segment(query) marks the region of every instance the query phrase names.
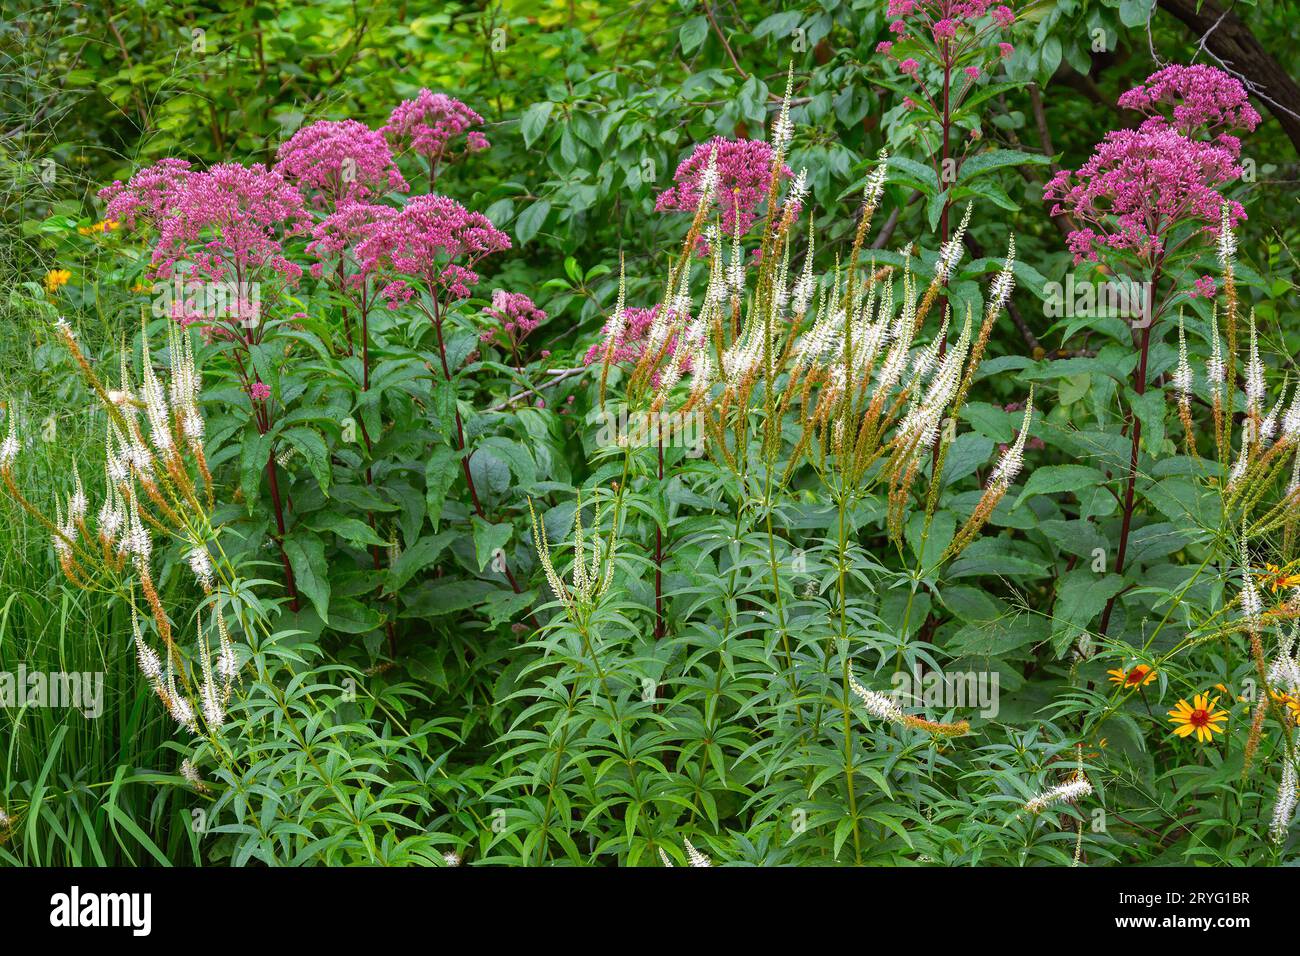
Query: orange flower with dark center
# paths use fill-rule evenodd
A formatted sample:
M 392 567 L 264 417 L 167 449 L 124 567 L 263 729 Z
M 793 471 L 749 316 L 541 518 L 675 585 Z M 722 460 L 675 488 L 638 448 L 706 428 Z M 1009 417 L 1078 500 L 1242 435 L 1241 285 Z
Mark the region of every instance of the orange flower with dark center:
M 1197 741 L 1202 743 L 1211 742 L 1215 733 L 1222 733 L 1225 728 L 1221 725 L 1229 716 L 1227 712 L 1217 708 L 1218 697 L 1210 698 L 1204 694 L 1198 694 L 1191 705 L 1184 699 L 1180 699 L 1176 707 L 1168 712 L 1170 721 L 1175 724 L 1174 733 L 1180 737 L 1187 737 L 1195 734 Z
M 1290 719 L 1296 726 L 1300 726 L 1300 697 L 1290 693 L 1269 691 L 1274 700 L 1285 707 L 1287 714 Z
M 1122 685 L 1126 688 L 1134 688 L 1148 685 L 1156 678 L 1157 674 L 1153 667 L 1143 664 L 1138 664 L 1129 670 L 1114 669 L 1108 671 L 1110 682 Z
M 1265 572 L 1258 575 L 1270 589 L 1274 593 L 1287 588 L 1300 586 L 1300 573 L 1288 573 L 1274 564 L 1265 564 Z

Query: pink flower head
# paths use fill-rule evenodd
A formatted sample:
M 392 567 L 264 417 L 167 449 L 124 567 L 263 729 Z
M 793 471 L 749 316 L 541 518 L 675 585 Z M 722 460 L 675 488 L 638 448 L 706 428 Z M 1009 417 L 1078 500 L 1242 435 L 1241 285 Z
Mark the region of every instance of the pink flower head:
M 916 9 L 917 5 L 915 0 L 889 0 L 887 11 L 888 16 L 897 18 L 906 17 L 913 13 Z
M 1009 27 L 1015 22 L 1015 15 L 1011 8 L 1005 5 L 999 5 L 993 9 L 992 14 L 993 18 L 998 25 L 1004 29 Z
M 999 56 L 1003 59 L 1008 59 L 1014 54 L 1014 47 L 1011 43 L 1001 42 L 998 44 Z
M 901 19 L 890 22 L 889 29 L 891 33 L 902 35 L 906 33 L 907 27 L 905 22 Z
M 607 350 L 612 346 L 611 360 L 613 364 L 634 364 L 640 360 L 647 344 L 651 330 L 663 306 L 657 305 L 651 308 L 631 307 L 624 310 L 622 332 L 611 341 L 611 322 L 607 322 L 603 330 L 604 340 L 591 346 L 582 360 L 585 366 L 603 360 Z M 677 357 L 683 372 L 688 372 L 691 367 L 691 356 L 694 346 L 689 343 L 679 351 L 678 335 L 673 331 L 664 347 L 666 358 Z M 667 314 L 670 325 L 676 326 L 676 313 L 670 310 Z M 689 315 L 683 317 L 683 324 L 689 325 L 691 320 Z M 657 372 L 652 381 L 658 382 Z
M 527 295 L 520 293 L 513 293 L 498 289 L 493 291 L 492 306 L 484 309 L 484 314 L 496 320 L 498 327 L 485 329 L 480 335 L 481 340 L 491 341 L 499 332 L 503 334 L 508 346 L 516 347 L 548 317 Z
M 395 310 L 414 296 L 415 291 L 405 280 L 395 280 L 385 285 L 381 290 L 380 294 L 390 310 Z
M 914 58 L 907 58 L 899 63 L 899 71 L 914 78 L 919 69 L 919 64 Z
M 489 143 L 480 131 L 470 132 L 470 128 L 483 124 L 483 118 L 464 103 L 452 97 L 422 88 L 414 99 L 403 101 L 391 113 L 388 123 L 381 131 L 402 148 L 409 148 L 427 159 L 434 168 L 449 155 L 448 148 L 452 141 L 462 134 L 466 134 L 468 152 L 487 150 Z
M 1173 64 L 1154 73 L 1141 84 L 1122 94 L 1118 101 L 1119 106 L 1137 110 L 1149 117 L 1142 126 L 1150 129 L 1169 124 L 1188 137 L 1219 135 L 1220 143 L 1237 154 L 1240 141 L 1226 133 L 1231 130 L 1253 131 L 1261 121 L 1260 115 L 1249 102 L 1246 91 L 1240 82 L 1220 69 L 1204 65 L 1185 66 Z
M 972 80 L 978 79 L 982 71 L 978 67 L 972 66 L 967 66 L 963 71 L 966 76 Z
M 264 401 L 271 396 L 271 389 L 267 384 L 259 380 L 251 384 L 248 390 L 250 397 L 255 401 Z
M 1123 130 L 1109 132 L 1086 163 L 1075 173 L 1063 169 L 1045 186 L 1044 199 L 1053 203 L 1052 215 L 1067 214 L 1087 225 L 1071 234 L 1068 241 L 1077 261 L 1097 259 L 1099 247 L 1130 251 L 1147 261 L 1159 253 L 1170 230 L 1189 223 L 1212 233 L 1217 231 L 1224 201 L 1216 189 L 1242 175 L 1233 153 L 1222 146 L 1188 139 L 1169 126 L 1154 130 Z M 1239 203 L 1229 202 L 1229 217 L 1234 225 L 1246 216 Z
M 354 248 L 354 256 L 362 272 L 390 271 L 421 280 L 432 294 L 447 294 L 456 299 L 467 297 L 478 277 L 471 268 L 486 255 L 511 249 L 510 238 L 480 213 L 471 212 L 454 200 L 436 193 L 414 198 L 393 216 L 376 221 Z M 387 287 L 385 297 L 393 301 L 387 290 L 409 299 L 411 292 L 404 285 Z
M 746 233 L 757 217 L 758 210 L 767 195 L 774 157 L 772 146 L 761 140 L 733 140 L 717 137 L 698 145 L 687 159 L 678 166 L 674 178 L 674 185 L 656 197 L 655 211 L 675 211 L 696 212 L 701 198 L 700 186 L 712 153 L 716 150 L 716 168 L 718 179 L 715 195 L 721 212 L 721 228 L 724 234 L 732 235 L 737 228 L 741 234 Z M 783 179 L 793 175 L 788 166 L 783 166 L 779 174 Z
M 300 193 L 278 172 L 259 164 L 247 167 L 236 163 L 221 163 L 201 172 L 192 171 L 184 161 L 165 161 L 139 173 L 124 187 L 117 183 L 100 192 L 108 199 L 111 215 L 124 218 L 144 215 L 155 224 L 159 234 L 151 259 L 153 276 L 169 278 L 179 262 L 189 261 L 189 275 L 208 281 L 251 281 L 275 276 L 292 285 L 301 274 L 301 268 L 283 255 L 282 239 L 304 232 L 310 222 Z
M 1208 300 L 1214 299 L 1217 289 L 1215 280 L 1210 275 L 1203 275 L 1194 282 L 1193 290 L 1189 294 L 1190 298 L 1202 297 Z
M 346 286 L 363 289 L 367 275 L 377 264 L 372 260 L 362 264 L 351 254 L 357 245 L 372 235 L 377 227 L 397 215 L 398 211 L 392 207 L 345 198 L 334 211 L 316 224 L 312 231 L 313 240 L 306 245 L 306 252 L 318 260 L 310 269 L 314 277 L 321 278 L 325 275 L 324 265 L 328 262 L 340 262 L 344 266 Z
M 196 175 L 188 161 L 172 158 L 166 158 L 136 172 L 126 184 L 116 181 L 99 191 L 98 196 L 106 202 L 105 218 L 124 222 L 127 227 L 134 227 L 140 217 L 153 224 L 175 205 L 177 195 L 191 176 Z
M 950 40 L 956 35 L 956 22 L 949 18 L 944 18 L 934 23 L 932 27 L 932 32 L 936 42 L 944 40 Z
M 331 121 L 323 120 L 302 128 L 278 148 L 275 169 L 303 189 L 317 192 L 317 205 L 331 205 L 346 197 L 363 199 L 373 193 L 394 190 L 405 192 L 409 188 L 397 167 L 384 135 L 355 120 Z
M 893 45 L 892 41 L 882 41 L 876 45 L 876 52 L 887 55 L 891 52 Z

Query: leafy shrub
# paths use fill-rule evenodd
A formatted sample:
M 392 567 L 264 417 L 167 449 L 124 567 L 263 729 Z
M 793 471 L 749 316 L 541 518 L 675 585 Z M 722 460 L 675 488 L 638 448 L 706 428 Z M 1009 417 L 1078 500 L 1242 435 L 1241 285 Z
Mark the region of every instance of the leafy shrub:
M 1281 861 L 1293 852 L 1298 704 L 1295 543 L 1300 393 L 1270 395 L 1267 336 L 1241 296 L 1263 282 L 1236 258 L 1241 145 L 1230 132 L 1259 122 L 1239 84 L 1214 70 L 1167 67 L 1120 99 L 1146 117 L 1138 129 L 1108 133 L 1090 161 L 1047 182 L 1050 213 L 1074 225 L 1067 242 L 1083 284 L 1129 279 L 1145 291 L 1138 316 L 1066 315 L 1053 331 L 1080 349 L 1013 355 L 995 331 L 1058 295 L 1009 236 L 1004 257 L 983 256 L 971 232 L 991 210 L 1016 211 L 1004 177 L 1052 162 L 1047 156 L 982 143 L 981 105 L 1024 86 L 1009 39 L 1029 25 L 1009 9 L 976 3 L 944 28 L 900 0 L 881 56 L 907 79 L 880 84 L 912 101 L 888 116 L 894 154 L 852 164 L 795 123 L 794 69 L 766 140 L 747 137 L 767 120 L 768 88 L 750 75 L 713 132 L 683 150 L 670 186 L 576 172 L 613 134 L 630 151 L 664 104 L 631 75 L 591 74 L 519 111 L 524 146 L 553 136 L 548 199 L 508 185 L 469 189 L 500 137 L 470 105 L 421 89 L 376 129 L 354 119 L 314 121 L 250 164 L 160 159 L 101 191 L 104 213 L 86 234 L 144 319 L 130 346 L 67 321 L 42 324 L 60 390 L 78 403 L 93 393 L 104 455 L 37 470 L 16 401 L 8 404 L 0 474 L 29 531 L 40 527 L 76 601 L 94 599 L 119 674 L 129 642 L 142 674 L 132 697 L 169 721 L 137 716 L 177 768 L 115 780 L 106 812 L 127 858 L 277 864 L 1039 864 Z M 86 781 L 66 780 L 71 816 L 58 816 L 39 760 L 4 797 L 6 860 L 50 859 L 40 828 L 76 834 L 96 801 Z M 555 214 L 577 235 L 613 236 L 592 268 L 567 255 L 548 282 L 519 281 L 524 250 Z M 899 243 L 874 214 L 915 194 L 934 237 Z M 55 270 L 25 294 L 44 317 L 73 302 L 73 270 Z M 622 188 L 642 206 L 593 226 L 582 215 Z M 71 836 L 65 851 L 78 860 L 115 853 L 106 839 Z M 158 784 L 171 803 L 118 807 L 137 786 Z M 182 805 L 194 826 L 156 839 Z M 599 96 L 608 112 L 603 133 L 582 103 Z M 861 121 L 870 108 L 850 97 L 833 110 Z

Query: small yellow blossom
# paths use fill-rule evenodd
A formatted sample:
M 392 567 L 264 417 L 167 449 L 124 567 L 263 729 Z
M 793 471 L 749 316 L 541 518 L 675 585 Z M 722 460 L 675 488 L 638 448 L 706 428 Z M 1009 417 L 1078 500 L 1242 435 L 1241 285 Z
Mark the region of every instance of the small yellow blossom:
M 47 294 L 52 295 L 56 294 L 61 287 L 70 281 L 72 274 L 70 270 L 62 269 L 63 270 L 55 269 L 47 272 L 44 280 L 44 284 Z
M 80 235 L 85 236 L 115 231 L 120 228 L 120 222 L 115 220 L 107 219 L 88 226 L 80 226 L 77 231 Z

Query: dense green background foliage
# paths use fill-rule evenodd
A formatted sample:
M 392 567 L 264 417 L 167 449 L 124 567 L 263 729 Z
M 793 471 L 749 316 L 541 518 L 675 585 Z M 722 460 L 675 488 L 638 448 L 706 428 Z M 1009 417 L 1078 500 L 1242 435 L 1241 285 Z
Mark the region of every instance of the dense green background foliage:
M 483 265 L 484 282 L 448 321 L 453 382 L 430 375 L 440 356 L 427 320 L 404 310 L 374 315 L 369 389 L 341 343 L 340 300 L 310 282 L 284 303 L 255 359 L 281 416 L 270 437 L 254 433 L 240 386 L 216 347 L 205 350 L 208 455 L 222 482 L 227 548 L 274 608 L 274 634 L 248 635 L 263 696 L 233 716 L 230 732 L 262 743 L 241 771 L 205 764 L 213 792 L 195 794 L 175 772 L 190 751 L 137 676 L 123 607 L 62 582 L 47 537 L 13 507 L 0 514 L 0 667 L 106 671 L 108 711 L 95 721 L 58 711 L 0 712 L 0 804 L 19 821 L 0 843 L 6 863 L 437 862 L 450 849 L 472 862 L 653 865 L 662 847 L 680 864 L 684 837 L 722 862 L 1069 864 L 1082 820 L 1086 863 L 1267 863 L 1295 857 L 1266 839 L 1283 747 L 1279 730 L 1243 780 L 1252 663 L 1246 635 L 1213 630 L 1241 586 L 1234 520 L 1215 483 L 1184 454 L 1174 406 L 1126 394 L 1136 359 L 1127 325 L 1046 316 L 1042 297 L 1075 267 L 1041 194 L 1051 169 L 1078 166 L 1107 129 L 1133 124 L 1114 100 L 1163 61 L 1188 62 L 1198 39 L 1144 0 L 1064 0 L 1025 8 L 1001 84 L 956 117 L 966 172 L 946 193 L 895 72 L 874 51 L 889 25 L 883 2 L 558 4 L 139 3 L 13 5 L 0 29 L 1 388 L 31 438 L 19 481 L 67 494 L 72 460 L 97 469 L 103 433 L 75 367 L 49 329 L 64 314 L 111 380 L 119 346 L 138 336 L 149 243 L 127 232 L 78 233 L 103 217 L 97 189 L 159 158 L 267 163 L 292 131 L 315 119 L 356 118 L 376 127 L 422 86 L 456 96 L 483 114 L 492 149 L 442 171 L 435 185 L 511 234 L 515 248 Z M 966 261 L 950 285 L 951 302 L 979 309 L 1013 231 L 1019 252 L 1012 314 L 998 323 L 947 460 L 933 526 L 917 513 L 900 543 L 889 541 L 882 501 L 857 498 L 837 536 L 835 506 L 806 474 L 779 503 L 758 502 L 713 458 L 615 454 L 595 441 L 598 375 L 573 374 L 613 308 L 622 257 L 629 305 L 655 305 L 686 224 L 652 208 L 690 148 L 712 136 L 763 137 L 794 68 L 792 168 L 805 168 L 823 269 L 852 242 L 859 195 L 881 147 L 891 150 L 891 173 L 873 234 L 879 263 L 898 263 L 908 241 L 928 282 L 945 204 L 975 202 Z M 1256 175 L 1231 189 L 1251 217 L 1241 231 L 1238 279 L 1276 379 L 1296 377 L 1294 147 L 1268 115 L 1244 146 Z M 597 612 L 603 664 L 550 602 L 528 526 L 531 498 L 552 543 L 568 539 L 576 495 L 617 482 L 628 509 L 617 591 Z M 964 711 L 930 716 L 971 719 L 975 736 L 940 743 L 851 717 L 840 674 L 850 664 L 886 689 L 892 671 L 924 667 L 999 674 L 1002 708 L 991 721 Z M 1040 408 L 1026 472 L 977 542 L 933 580 L 920 575 L 970 512 L 999 447 L 1013 441 L 1030 382 Z M 549 315 L 520 361 L 478 342 L 477 314 L 495 287 L 529 293 Z M 1170 736 L 1164 710 L 1220 682 L 1232 714 L 1227 742 L 1201 749 Z M 1125 575 L 1115 572 L 1130 407 L 1144 424 L 1140 511 Z M 1080 808 L 1030 818 L 1015 811 L 1083 760 L 1098 795 Z M 303 599 L 296 612 L 286 599 L 263 465 L 282 450 L 289 526 L 283 545 Z M 1288 72 L 1300 72 L 1295 20 L 1287 4 L 1259 3 L 1246 18 Z M 1160 682 L 1121 700 L 1110 692 L 1106 670 L 1158 663 Z M 167 602 L 198 599 L 182 558 L 168 555 L 159 572 Z M 1195 354 L 1204 361 L 1210 308 L 1181 289 Z M 1152 376 L 1167 376 L 1177 357 L 1176 326 L 1165 322 L 1152 353 Z M 452 432 L 462 414 L 479 501 L 468 497 Z M 1107 639 L 1080 644 L 1120 592 Z M 49 269 L 73 273 L 56 295 L 41 287 Z M 348 423 L 377 437 L 370 455 L 359 453 Z M 1266 553 L 1284 567 L 1295 544 L 1278 541 Z M 854 641 L 825 641 L 849 614 Z M 795 682 L 779 664 L 794 655 L 806 672 Z M 802 710 L 828 717 L 807 737 Z M 656 640 L 656 595 L 670 624 Z M 791 649 L 771 621 L 788 614 Z

